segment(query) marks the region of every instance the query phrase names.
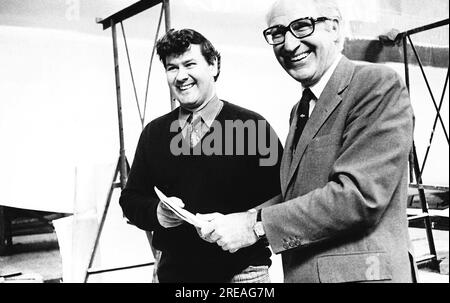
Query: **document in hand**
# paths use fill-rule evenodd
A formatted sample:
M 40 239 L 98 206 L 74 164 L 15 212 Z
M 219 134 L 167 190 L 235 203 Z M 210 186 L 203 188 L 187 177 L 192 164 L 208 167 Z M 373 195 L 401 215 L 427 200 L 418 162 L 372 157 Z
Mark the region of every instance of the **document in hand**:
M 206 221 L 201 220 L 195 216 L 195 215 L 188 211 L 180 207 L 176 204 L 174 203 L 164 194 L 155 186 L 154 189 L 159 199 L 175 214 L 180 218 L 185 221 L 197 227 L 201 228 L 206 222 Z

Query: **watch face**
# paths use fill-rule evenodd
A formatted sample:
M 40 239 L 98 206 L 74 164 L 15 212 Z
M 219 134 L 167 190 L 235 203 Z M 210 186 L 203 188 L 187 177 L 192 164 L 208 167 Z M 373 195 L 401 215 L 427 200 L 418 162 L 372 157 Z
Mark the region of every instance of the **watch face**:
M 259 237 L 263 237 L 265 234 L 263 227 L 263 226 L 262 222 L 256 222 L 254 226 L 254 230 L 257 236 Z

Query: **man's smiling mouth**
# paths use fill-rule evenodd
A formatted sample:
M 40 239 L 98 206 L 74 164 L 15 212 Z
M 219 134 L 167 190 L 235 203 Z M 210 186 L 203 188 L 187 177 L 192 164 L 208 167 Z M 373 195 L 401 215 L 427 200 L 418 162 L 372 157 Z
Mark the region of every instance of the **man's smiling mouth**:
M 194 83 L 188 83 L 190 84 L 177 85 L 177 88 L 181 91 L 185 91 L 191 88 L 196 84 Z
M 292 56 L 287 58 L 289 62 L 294 63 L 300 62 L 306 59 L 312 53 L 311 51 L 307 51 L 292 57 Z

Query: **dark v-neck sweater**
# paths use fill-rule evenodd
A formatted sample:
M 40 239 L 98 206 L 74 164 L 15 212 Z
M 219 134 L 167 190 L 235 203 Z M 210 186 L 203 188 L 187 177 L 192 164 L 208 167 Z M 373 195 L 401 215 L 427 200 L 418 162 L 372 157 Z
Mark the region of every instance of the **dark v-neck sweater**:
M 224 101 L 224 105 L 216 119 L 222 126 L 222 155 L 192 155 L 194 150 L 190 149 L 190 155 L 173 155 L 173 137 L 182 135 L 179 127 L 171 130 L 171 124 L 178 121 L 178 109 L 149 123 L 141 134 L 127 184 L 121 195 L 120 204 L 127 218 L 139 228 L 154 232 L 153 244 L 162 254 L 158 267 L 158 277 L 161 282 L 226 282 L 248 266 L 270 265 L 270 251 L 261 242 L 232 254 L 224 251 L 216 244 L 208 243 L 199 237 L 194 227 L 186 223 L 178 227 L 166 229 L 159 224 L 156 214 L 157 205 L 159 201 L 153 189 L 155 185 L 168 196 L 176 196 L 183 200 L 186 209 L 193 213 L 209 213 L 218 212 L 224 214 L 246 211 L 281 193 L 280 191 L 279 166 L 282 154 L 282 147 L 277 137 L 276 144 L 277 160 L 274 166 L 261 166 L 260 160 L 269 156 L 261 156 L 257 147 L 257 155 L 248 154 L 248 142 L 255 143 L 246 136 L 244 140 L 246 155 L 225 155 L 225 121 L 265 121 L 263 117 L 256 113 Z M 214 132 L 213 128 L 203 138 L 200 144 Z M 273 131 L 267 122 L 266 131 Z M 266 139 L 266 147 L 271 142 Z

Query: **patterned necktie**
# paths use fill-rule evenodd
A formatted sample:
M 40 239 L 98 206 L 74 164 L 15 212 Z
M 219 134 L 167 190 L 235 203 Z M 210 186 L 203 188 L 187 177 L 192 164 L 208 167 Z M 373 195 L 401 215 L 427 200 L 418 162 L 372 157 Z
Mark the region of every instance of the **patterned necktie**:
M 314 97 L 314 96 L 310 89 L 306 88 L 303 92 L 303 94 L 298 107 L 297 110 L 297 123 L 294 135 L 294 139 L 292 147 L 294 151 L 296 147 L 303 131 L 306 124 L 309 118 L 309 114 L 310 102 Z
M 201 116 L 197 116 L 194 120 L 193 118 L 193 114 L 190 114 L 190 115 L 187 120 L 187 130 L 186 137 L 189 141 L 191 149 L 192 148 L 198 144 L 198 143 L 201 139 L 201 131 L 200 126 L 201 128 L 200 120 L 201 122 Z

